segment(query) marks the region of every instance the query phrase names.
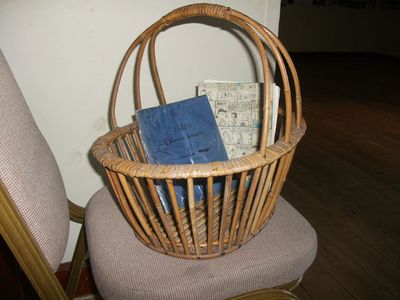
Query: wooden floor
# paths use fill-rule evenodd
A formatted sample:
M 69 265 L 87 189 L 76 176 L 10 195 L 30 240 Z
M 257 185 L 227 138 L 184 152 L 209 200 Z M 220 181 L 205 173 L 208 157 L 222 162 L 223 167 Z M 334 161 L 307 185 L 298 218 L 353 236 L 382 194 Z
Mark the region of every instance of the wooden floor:
M 306 135 L 299 146 L 283 192 L 284 197 L 305 216 L 318 232 L 319 248 L 316 261 L 305 276 L 302 284 L 296 292 L 301 299 L 400 299 L 400 77 L 400 61 L 389 57 L 374 55 L 302 55 L 293 56 L 299 73 L 303 91 L 304 113 L 308 126 Z

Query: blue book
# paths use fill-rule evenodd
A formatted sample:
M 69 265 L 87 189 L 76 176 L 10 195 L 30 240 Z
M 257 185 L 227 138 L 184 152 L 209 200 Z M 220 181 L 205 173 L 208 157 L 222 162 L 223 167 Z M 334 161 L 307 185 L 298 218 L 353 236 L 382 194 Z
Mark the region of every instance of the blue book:
M 142 142 L 149 163 L 158 164 L 194 164 L 228 160 L 228 156 L 211 108 L 207 96 L 201 96 L 157 107 L 140 110 L 136 112 L 136 119 L 138 123 Z M 186 180 L 174 180 L 174 186 L 179 207 L 187 207 L 188 199 Z M 165 211 L 170 212 L 171 210 L 170 198 L 166 186 L 158 181 L 157 189 Z M 204 200 L 207 194 L 205 181 L 195 180 L 194 195 L 195 193 L 195 201 Z M 222 193 L 223 183 L 216 180 L 214 184 L 214 194 L 218 194 Z

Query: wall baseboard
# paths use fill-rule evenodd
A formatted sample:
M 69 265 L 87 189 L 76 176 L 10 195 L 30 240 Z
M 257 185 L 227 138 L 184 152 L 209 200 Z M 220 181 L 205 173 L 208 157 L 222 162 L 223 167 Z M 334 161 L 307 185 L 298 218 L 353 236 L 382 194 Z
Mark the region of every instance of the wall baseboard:
M 89 265 L 86 261 L 82 269 L 82 270 L 75 295 L 76 296 L 92 295 L 97 294 L 97 291 Z M 65 290 L 67 282 L 70 269 L 70 262 L 61 264 L 58 270 L 55 274 L 58 279 Z

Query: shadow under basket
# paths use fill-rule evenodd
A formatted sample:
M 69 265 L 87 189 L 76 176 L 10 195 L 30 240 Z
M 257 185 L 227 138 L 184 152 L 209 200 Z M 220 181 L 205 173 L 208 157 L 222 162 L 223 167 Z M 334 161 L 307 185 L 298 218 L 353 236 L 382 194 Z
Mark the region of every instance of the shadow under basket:
M 233 251 L 248 241 L 264 227 L 273 214 L 276 203 L 292 161 L 296 146 L 305 132 L 306 126 L 301 114 L 301 99 L 298 78 L 293 64 L 286 50 L 277 38 L 265 27 L 239 12 L 219 5 L 207 4 L 194 4 L 174 10 L 152 25 L 136 39 L 126 53 L 116 77 L 111 102 L 111 116 L 112 130 L 97 140 L 90 151 L 105 169 L 115 195 L 126 218 L 132 227 L 137 238 L 147 246 L 156 251 L 177 257 L 193 259 L 216 257 Z M 274 144 L 267 148 L 266 143 L 268 132 L 268 117 L 263 116 L 260 147 L 258 152 L 240 158 L 203 164 L 181 165 L 157 165 L 147 163 L 140 139 L 138 127 L 136 121 L 122 128 L 116 125 L 115 108 L 117 94 L 121 78 L 128 60 L 134 49 L 139 46 L 134 77 L 135 91 L 135 109 L 141 109 L 139 79 L 139 70 L 145 46 L 150 41 L 150 63 L 153 77 L 161 105 L 166 104 L 157 69 L 154 52 L 154 45 L 157 34 L 172 24 L 195 16 L 203 16 L 225 20 L 243 28 L 249 35 L 258 48 L 263 69 L 264 87 L 270 84 L 266 46 L 274 56 L 282 77 L 283 95 L 280 111 L 282 123 L 280 135 Z M 184 208 L 178 207 L 174 185 L 178 181 L 187 187 L 187 202 Z M 171 211 L 167 212 L 163 209 L 156 185 L 162 185 L 168 194 L 171 205 Z M 206 198 L 200 201 L 195 201 L 194 187 L 200 184 L 204 187 Z M 296 112 L 292 112 L 292 93 L 286 69 L 288 67 L 294 87 Z M 271 108 L 271 100 L 267 89 L 263 94 L 264 112 Z M 222 193 L 218 196 L 214 191 L 214 185 L 216 181 L 223 183 Z

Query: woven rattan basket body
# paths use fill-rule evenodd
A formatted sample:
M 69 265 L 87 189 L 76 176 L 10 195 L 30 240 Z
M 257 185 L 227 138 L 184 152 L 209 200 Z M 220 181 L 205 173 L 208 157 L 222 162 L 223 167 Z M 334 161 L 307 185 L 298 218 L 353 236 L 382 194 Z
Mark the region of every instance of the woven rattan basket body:
M 111 121 L 113 129 L 107 134 L 99 138 L 92 147 L 92 153 L 105 169 L 115 194 L 124 213 L 139 240 L 152 249 L 167 254 L 184 258 L 209 258 L 219 256 L 230 252 L 247 242 L 264 227 L 272 215 L 295 151 L 295 147 L 305 132 L 305 124 L 301 114 L 301 100 L 298 79 L 294 66 L 287 52 L 278 39 L 266 28 L 240 12 L 219 5 L 203 4 L 194 4 L 177 9 L 166 15 L 147 29 L 132 43 L 125 56 L 116 77 L 111 102 Z M 225 20 L 234 23 L 246 31 L 257 47 L 261 60 L 264 79 L 263 104 L 263 123 L 260 149 L 256 153 L 228 161 L 189 165 L 157 165 L 147 164 L 136 122 L 121 128 L 116 125 L 115 110 L 116 100 L 121 78 L 128 60 L 135 48 L 140 47 L 137 54 L 134 77 L 135 91 L 135 109 L 141 109 L 139 78 L 141 62 L 146 45 L 149 44 L 151 70 L 161 105 L 166 103 L 159 77 L 155 57 L 155 41 L 160 32 L 176 22 L 197 16 L 203 16 Z M 268 132 L 267 112 L 271 106 L 269 82 L 270 71 L 266 51 L 266 46 L 275 58 L 282 78 L 283 95 L 280 106 L 280 115 L 282 122 L 280 135 L 273 146 L 266 147 L 266 139 Z M 174 184 L 176 180 L 186 180 L 188 194 L 187 205 L 183 208 L 179 208 L 176 199 Z M 172 206 L 172 212 L 167 213 L 163 210 L 159 196 L 156 190 L 156 182 L 164 184 L 167 188 Z M 194 186 L 200 182 L 206 186 L 207 198 L 199 202 L 194 202 Z M 225 182 L 223 194 L 216 196 L 213 190 L 213 183 L 217 178 Z M 292 102 L 293 94 L 295 98 L 296 112 L 292 114 Z M 294 90 L 290 86 L 289 75 L 292 79 Z

